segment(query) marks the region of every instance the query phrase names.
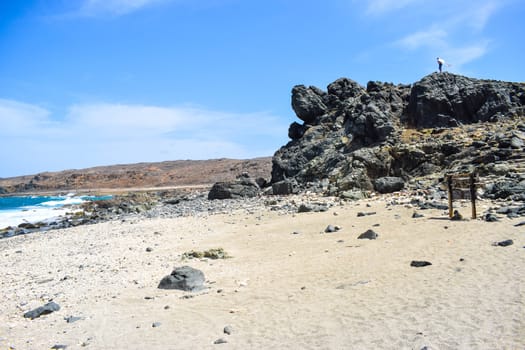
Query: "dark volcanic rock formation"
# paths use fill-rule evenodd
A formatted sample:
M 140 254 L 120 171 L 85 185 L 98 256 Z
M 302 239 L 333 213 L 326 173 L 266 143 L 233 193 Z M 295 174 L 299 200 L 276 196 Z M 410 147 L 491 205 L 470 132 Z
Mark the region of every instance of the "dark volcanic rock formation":
M 463 123 L 471 123 L 491 121 L 496 121 L 503 117 L 510 117 L 524 114 L 525 96 L 522 84 L 497 81 L 478 80 L 448 73 L 430 75 L 415 83 L 412 89 L 407 114 L 409 124 L 416 127 L 428 128 L 458 126 Z
M 313 189 L 317 192 L 334 195 L 353 190 L 377 190 L 381 192 L 389 192 L 402 189 L 405 182 L 413 178 L 448 171 L 470 172 L 475 167 L 481 173 L 508 173 L 509 169 L 497 163 L 514 157 L 522 150 L 525 139 L 525 127 L 523 121 L 525 110 L 525 84 L 473 79 L 448 73 L 434 73 L 411 85 L 399 85 L 377 82 L 368 82 L 366 89 L 350 79 L 342 78 L 328 85 L 326 92 L 315 87 L 295 86 L 292 90 L 292 108 L 303 123 L 293 122 L 288 132 L 291 141 L 276 152 L 272 160 L 272 184 L 294 181 L 300 189 Z M 467 136 L 458 137 L 453 127 L 471 125 Z M 504 130 L 495 122 L 513 120 L 516 127 Z M 485 122 L 495 127 L 486 127 Z

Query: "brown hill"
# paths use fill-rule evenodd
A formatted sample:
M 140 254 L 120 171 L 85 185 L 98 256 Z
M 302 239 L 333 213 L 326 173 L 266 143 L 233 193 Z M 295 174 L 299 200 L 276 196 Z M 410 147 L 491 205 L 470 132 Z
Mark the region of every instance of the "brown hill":
M 102 166 L 84 169 L 67 170 L 58 172 L 44 172 L 40 174 L 0 179 L 0 194 L 47 192 L 52 191 L 82 191 L 106 189 L 112 190 L 124 190 L 134 188 L 160 188 L 184 186 L 190 187 L 195 186 L 210 185 L 219 181 L 231 181 L 244 172 L 255 178 L 260 177 L 269 180 L 271 172 L 272 157 L 262 157 L 247 160 L 225 159 L 226 158 L 207 160 L 187 160 L 169 161 L 154 163 L 143 163 L 122 165 Z

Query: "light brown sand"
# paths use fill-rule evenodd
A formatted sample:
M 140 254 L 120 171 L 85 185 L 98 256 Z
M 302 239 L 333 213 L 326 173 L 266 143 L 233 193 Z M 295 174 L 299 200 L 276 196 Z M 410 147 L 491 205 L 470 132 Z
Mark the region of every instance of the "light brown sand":
M 0 240 L 2 259 L 0 314 L 0 349 L 48 349 L 57 344 L 68 345 L 67 349 L 421 349 L 425 346 L 429 349 L 525 349 L 525 226 L 513 227 L 519 220 L 504 219 L 494 223 L 472 220 L 457 222 L 448 221 L 442 210 L 419 211 L 426 216 L 418 219 L 411 218 L 414 209 L 401 206 L 388 207 L 381 198 L 334 208 L 327 212 L 286 215 L 266 211 L 204 217 L 111 222 Z M 175 267 L 189 265 L 204 272 L 210 288 L 205 292 L 194 293 L 157 289 L 158 282 Z M 202 250 L 223 247 L 234 258 L 221 260 L 181 260 L 181 254 L 192 249 Z M 50 298 L 58 303 L 62 310 L 33 320 L 22 318 L 24 312 L 46 303 Z M 358 240 L 357 236 L 371 227 L 381 236 L 376 240 Z M 410 266 L 411 260 L 429 260 L 433 266 L 415 268 Z M 496 247 L 490 243 L 513 238 L 514 246 Z M 323 233 L 329 223 L 343 228 L 337 233 Z M 357 211 L 376 211 L 376 215 L 357 217 Z M 70 315 L 84 318 L 71 324 L 63 319 Z M 225 326 L 232 327 L 232 335 L 222 333 Z M 226 344 L 212 344 L 219 338 L 226 339 Z M 160 327 L 152 327 L 153 322 L 160 322 Z M 459 209 L 468 214 L 469 207 Z

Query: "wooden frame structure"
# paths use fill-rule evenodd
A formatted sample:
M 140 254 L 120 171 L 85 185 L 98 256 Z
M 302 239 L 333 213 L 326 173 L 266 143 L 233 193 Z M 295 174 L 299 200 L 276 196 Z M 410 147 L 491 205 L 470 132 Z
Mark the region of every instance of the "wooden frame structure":
M 454 214 L 453 205 L 453 195 L 454 189 L 468 189 L 470 193 L 471 204 L 472 210 L 472 219 L 476 219 L 477 215 L 476 210 L 476 187 L 477 173 L 467 173 L 465 174 L 447 174 L 446 177 L 448 193 L 448 199 L 449 217 L 452 218 Z

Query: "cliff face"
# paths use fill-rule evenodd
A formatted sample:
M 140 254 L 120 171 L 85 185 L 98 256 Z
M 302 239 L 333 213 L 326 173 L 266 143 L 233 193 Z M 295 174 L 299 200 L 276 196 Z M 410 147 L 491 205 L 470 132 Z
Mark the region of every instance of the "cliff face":
M 434 73 L 411 85 L 397 85 L 370 81 L 365 88 L 346 78 L 339 79 L 329 85 L 326 92 L 318 88 L 299 85 L 292 88 L 292 107 L 302 123 L 295 122 L 290 125 L 288 135 L 292 140 L 276 152 L 272 161 L 272 183 L 293 182 L 304 188 L 308 188 L 329 194 L 338 194 L 351 189 L 375 190 L 384 177 L 401 177 L 405 182 L 415 177 L 448 172 L 478 171 L 482 175 L 494 172 L 503 161 L 520 158 L 525 138 L 525 84 L 474 79 L 448 73 Z

